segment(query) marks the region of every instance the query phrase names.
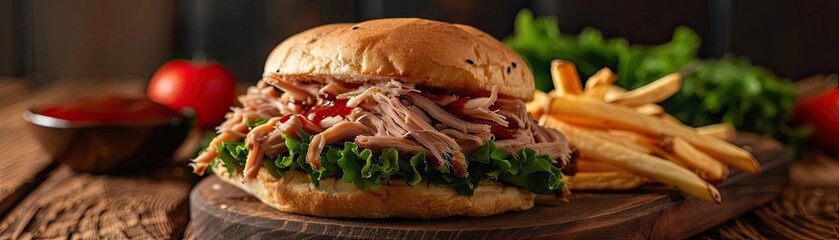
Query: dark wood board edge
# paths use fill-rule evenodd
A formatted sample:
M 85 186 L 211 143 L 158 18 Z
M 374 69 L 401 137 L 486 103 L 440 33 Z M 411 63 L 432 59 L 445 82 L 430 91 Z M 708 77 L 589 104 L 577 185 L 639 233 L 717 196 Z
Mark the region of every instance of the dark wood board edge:
M 777 198 L 788 184 L 788 179 L 784 176 L 788 169 L 788 165 L 782 165 L 765 172 L 759 177 L 746 179 L 737 185 L 731 185 L 719 189 L 724 199 L 720 205 L 711 205 L 695 199 L 688 199 L 682 203 L 676 203 L 659 217 L 657 223 L 653 228 L 650 235 L 650 239 L 671 239 L 675 238 L 685 239 L 705 231 Z M 714 218 L 705 217 L 709 214 L 715 214 Z M 680 225 L 687 227 L 673 228 Z M 689 223 L 684 221 L 690 219 Z
M 760 175 L 755 176 L 736 170 L 732 170 L 729 179 L 724 183 L 717 186 L 723 196 L 723 203 L 717 206 L 707 204 L 696 199 L 688 199 L 681 203 L 677 203 L 670 209 L 660 216 L 656 226 L 651 231 L 650 238 L 655 239 L 688 238 L 725 222 L 726 221 L 712 221 L 704 215 L 715 214 L 723 219 L 732 219 L 778 197 L 789 184 L 788 172 L 791 164 L 787 154 L 782 145 L 773 140 L 749 133 L 740 133 L 735 143 L 752 152 L 758 160 L 763 170 Z M 691 219 L 687 227 L 679 228 L 673 228 L 674 225 L 685 225 L 682 219 Z
M 406 220 L 329 219 L 282 213 L 260 203 L 247 205 L 264 214 L 278 214 L 292 218 L 298 221 L 291 221 L 280 219 L 266 219 L 258 214 L 250 215 L 225 210 L 232 207 L 235 201 L 227 202 L 226 200 L 236 200 L 247 198 L 249 203 L 257 200 L 213 176 L 206 179 L 198 184 L 191 195 L 191 232 L 199 239 L 236 239 L 241 238 L 266 239 L 285 238 L 292 239 L 309 238 L 318 239 L 339 238 L 372 239 L 506 239 L 526 236 L 538 238 L 575 237 L 585 236 L 604 237 L 603 233 L 597 229 L 607 223 L 618 226 L 610 230 L 612 238 L 624 238 L 623 233 L 632 232 L 639 228 L 651 229 L 652 219 L 666 206 L 669 199 L 664 196 L 644 196 L 639 202 L 629 204 L 642 206 L 634 210 L 619 209 L 608 214 L 601 214 L 574 220 L 573 224 L 557 226 L 550 224 L 535 224 L 525 227 L 508 226 L 489 230 L 456 227 L 447 229 L 421 227 L 422 223 L 442 220 L 415 220 L 417 225 L 387 226 L 387 221 L 404 221 Z M 222 186 L 223 196 L 212 195 L 218 199 L 209 200 L 205 198 L 214 185 Z M 446 218 L 441 221 L 454 221 L 467 218 Z M 536 214 L 536 208 L 521 214 Z M 222 204 L 213 200 L 223 200 Z M 486 217 L 482 221 L 491 219 Z

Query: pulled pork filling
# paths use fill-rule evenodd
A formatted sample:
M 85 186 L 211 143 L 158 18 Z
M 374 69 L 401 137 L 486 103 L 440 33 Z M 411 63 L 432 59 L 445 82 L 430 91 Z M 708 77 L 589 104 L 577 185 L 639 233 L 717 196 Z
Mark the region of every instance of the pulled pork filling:
M 209 145 L 193 162 L 194 173 L 203 174 L 208 165 L 222 162 L 230 172 L 238 168 L 243 172 L 243 182 L 254 179 L 264 166 L 273 176 L 280 176 L 287 171 L 299 168 L 309 173 L 314 183 L 326 176 L 340 177 L 346 182 L 352 182 L 363 189 L 379 186 L 379 179 L 390 181 L 391 176 L 402 177 L 411 185 L 426 177 L 431 182 L 453 186 L 460 194 L 470 195 L 482 178 L 492 178 L 539 193 L 564 191 L 559 170 L 569 162 L 569 147 L 563 135 L 556 130 L 540 127 L 528 114 L 521 100 L 499 98 L 497 85 L 488 97 L 471 98 L 425 92 L 415 89 L 412 84 L 390 81 L 373 84 L 354 85 L 334 80 L 308 83 L 290 80 L 274 74 L 269 74 L 255 86 L 249 88 L 246 94 L 238 98 L 243 107 L 233 108 Z

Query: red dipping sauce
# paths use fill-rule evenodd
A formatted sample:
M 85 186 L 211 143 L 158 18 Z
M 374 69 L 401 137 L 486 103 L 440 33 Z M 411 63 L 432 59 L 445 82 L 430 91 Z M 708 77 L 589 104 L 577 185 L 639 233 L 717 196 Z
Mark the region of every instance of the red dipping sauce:
M 127 98 L 111 95 L 98 97 L 84 98 L 78 100 L 46 106 L 35 110 L 37 114 L 67 121 L 76 122 L 111 124 L 146 123 L 163 121 L 180 116 L 178 112 L 165 106 L 144 98 Z

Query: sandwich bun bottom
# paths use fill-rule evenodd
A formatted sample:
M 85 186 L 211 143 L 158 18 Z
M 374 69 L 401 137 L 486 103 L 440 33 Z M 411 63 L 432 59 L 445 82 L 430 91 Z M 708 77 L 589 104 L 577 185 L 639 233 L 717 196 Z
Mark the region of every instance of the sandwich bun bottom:
M 411 218 L 426 219 L 453 216 L 464 216 L 477 217 L 494 215 L 509 211 L 520 211 L 529 209 L 534 206 L 535 193 L 488 179 L 481 182 L 471 197 L 457 194 L 451 187 L 435 184 L 428 184 L 425 180 L 413 186 L 409 186 L 401 179 L 394 179 L 389 183 L 384 182 L 377 188 L 366 191 L 359 190 L 353 183 L 345 183 L 334 177 L 322 179 L 319 187 L 315 187 L 306 173 L 300 170 L 289 171 L 281 178 L 274 178 L 265 168 L 261 169 L 257 178 L 245 183 L 241 183 L 242 175 L 240 170 L 230 175 L 221 162 L 214 165 L 213 172 L 220 178 L 254 196 L 266 204 L 284 212 L 322 217 L 349 218 Z

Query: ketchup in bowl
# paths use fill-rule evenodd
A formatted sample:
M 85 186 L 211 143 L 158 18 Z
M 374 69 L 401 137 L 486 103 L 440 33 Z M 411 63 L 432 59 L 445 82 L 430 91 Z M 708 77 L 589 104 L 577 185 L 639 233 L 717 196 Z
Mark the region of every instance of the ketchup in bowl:
M 118 173 L 137 172 L 162 166 L 171 162 L 173 154 L 185 139 L 191 128 L 194 121 L 194 115 L 190 112 L 179 112 L 145 98 L 128 98 L 112 95 L 97 97 L 89 97 L 30 108 L 23 116 L 29 124 L 31 132 L 55 161 L 65 164 L 79 172 L 102 173 Z
M 111 95 L 92 98 L 84 98 L 80 100 L 46 106 L 34 110 L 37 114 L 74 123 L 85 124 L 101 124 L 105 125 L 126 124 L 149 124 L 158 123 L 180 117 L 180 113 L 165 106 L 144 98 L 127 98 Z

